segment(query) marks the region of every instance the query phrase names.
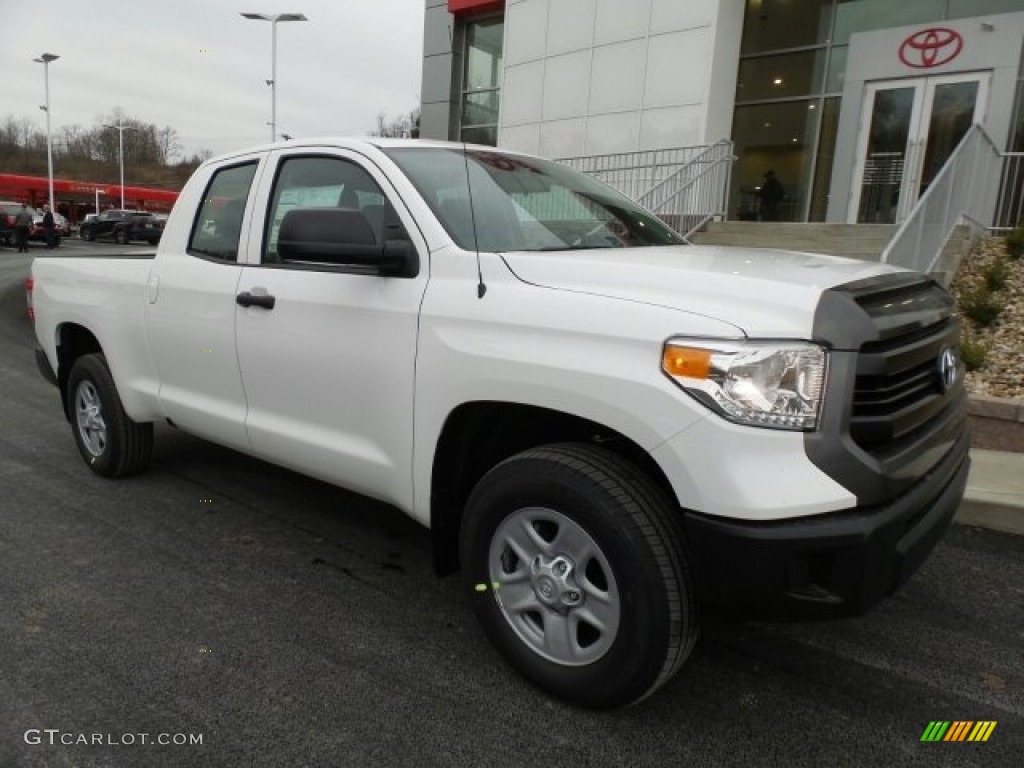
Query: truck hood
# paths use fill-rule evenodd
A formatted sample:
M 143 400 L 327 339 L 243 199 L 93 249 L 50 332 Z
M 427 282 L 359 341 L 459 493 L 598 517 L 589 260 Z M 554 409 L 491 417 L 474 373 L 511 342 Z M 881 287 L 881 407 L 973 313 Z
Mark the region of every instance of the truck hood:
M 821 293 L 829 288 L 868 277 L 906 270 L 876 263 L 808 253 L 754 248 L 685 245 L 679 246 L 504 253 L 503 258 L 514 275 L 522 281 L 537 286 L 659 306 L 681 312 L 705 316 L 732 324 L 750 338 L 811 338 L 814 315 Z M 681 322 L 680 334 L 686 334 L 685 324 Z

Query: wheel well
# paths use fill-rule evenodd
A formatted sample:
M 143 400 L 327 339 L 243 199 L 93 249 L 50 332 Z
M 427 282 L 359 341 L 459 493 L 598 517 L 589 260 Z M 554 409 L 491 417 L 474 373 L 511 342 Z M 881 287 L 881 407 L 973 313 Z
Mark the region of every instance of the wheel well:
M 438 441 L 431 479 L 431 525 L 435 569 L 441 576 L 459 570 L 459 536 L 463 508 L 473 488 L 486 472 L 506 458 L 536 446 L 558 442 L 575 442 L 601 445 L 628 460 L 652 479 L 671 498 L 675 498 L 670 483 L 658 465 L 642 447 L 620 433 L 601 424 L 569 414 L 539 407 L 503 402 L 477 402 L 461 405 L 449 415 Z
M 102 352 L 102 348 L 94 335 L 88 330 L 82 326 L 68 323 L 60 326 L 57 335 L 57 357 L 58 361 L 57 380 L 66 419 L 71 420 L 70 409 L 67 393 L 67 383 L 70 371 L 76 360 L 83 355 Z

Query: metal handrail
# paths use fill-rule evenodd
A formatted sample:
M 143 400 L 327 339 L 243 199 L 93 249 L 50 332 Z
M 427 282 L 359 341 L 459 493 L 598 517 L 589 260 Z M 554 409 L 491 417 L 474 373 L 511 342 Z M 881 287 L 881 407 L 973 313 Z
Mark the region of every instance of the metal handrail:
M 658 193 L 664 188 L 682 178 L 686 177 L 691 169 L 706 161 L 706 157 L 725 150 L 725 156 L 732 156 L 733 142 L 723 139 L 708 146 L 671 175 L 657 184 L 643 195 L 637 202 L 645 207 L 652 208 L 656 203 Z M 711 162 L 714 163 L 722 159 L 721 153 L 719 157 L 713 158 Z
M 1001 170 L 1004 155 L 979 123 L 969 129 L 883 251 L 880 258 L 882 262 L 930 273 L 937 269 L 945 247 L 958 224 L 965 220 L 974 227 L 993 221 L 996 205 L 997 186 L 983 183 L 997 170 Z M 948 285 L 957 264 L 944 271 L 943 278 Z
M 657 215 L 686 237 L 714 218 L 724 218 L 726 213 L 732 164 L 736 159 L 731 140 L 721 140 L 709 145 L 586 157 L 564 158 L 557 160 L 609 184 Z

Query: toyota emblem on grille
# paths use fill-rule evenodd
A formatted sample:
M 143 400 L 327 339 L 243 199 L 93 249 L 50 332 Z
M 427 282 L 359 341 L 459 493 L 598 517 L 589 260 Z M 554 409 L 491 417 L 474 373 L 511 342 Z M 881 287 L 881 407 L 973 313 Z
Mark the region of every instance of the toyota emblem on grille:
M 947 63 L 958 56 L 962 49 L 964 44 L 962 36 L 956 31 L 948 28 L 937 27 L 922 30 L 906 38 L 901 45 L 899 51 L 899 58 L 905 65 L 915 68 L 932 68 Z
M 944 393 L 952 389 L 956 383 L 958 375 L 958 366 L 957 355 L 952 347 L 945 347 L 940 353 L 937 360 L 937 370 L 940 389 Z

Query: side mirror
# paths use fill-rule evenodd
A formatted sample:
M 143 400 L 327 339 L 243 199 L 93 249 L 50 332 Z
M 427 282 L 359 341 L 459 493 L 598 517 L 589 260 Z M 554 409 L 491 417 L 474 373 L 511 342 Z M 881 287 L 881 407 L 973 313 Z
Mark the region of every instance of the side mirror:
M 276 252 L 283 263 L 322 264 L 365 267 L 372 273 L 389 276 L 411 277 L 418 273 L 419 266 L 418 255 L 412 243 L 407 239 L 385 241 L 383 245 L 378 244 L 372 228 L 364 215 L 357 210 L 341 208 L 301 208 L 288 211 L 281 222 Z

